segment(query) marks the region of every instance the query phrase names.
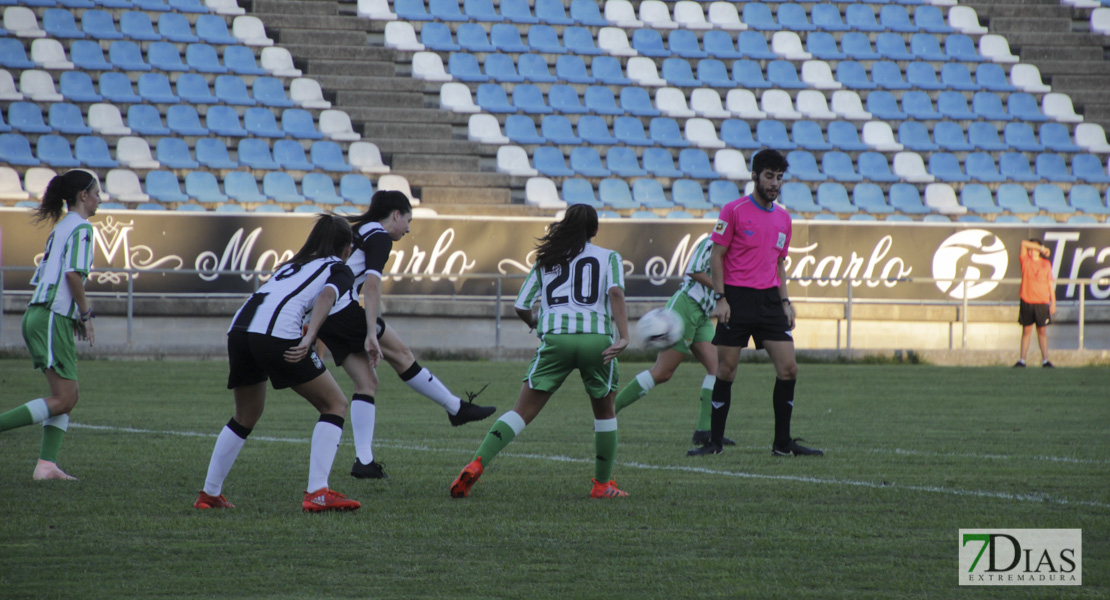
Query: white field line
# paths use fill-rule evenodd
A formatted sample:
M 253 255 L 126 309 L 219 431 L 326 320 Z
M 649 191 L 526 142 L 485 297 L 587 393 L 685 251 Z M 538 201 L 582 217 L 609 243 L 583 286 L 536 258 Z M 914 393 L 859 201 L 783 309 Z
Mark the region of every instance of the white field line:
M 977 497 L 1026 502 L 1049 503 L 1064 505 L 1110 508 L 1110 503 L 1094 501 L 1072 500 L 1041 494 L 1017 494 L 984 490 L 974 490 L 934 486 L 906 485 L 869 481 L 785 475 L 770 475 L 722 470 L 691 466 L 657 465 L 635 462 L 618 462 L 621 466 L 644 470 L 669 471 L 713 475 L 727 477 L 878 489 L 902 490 L 968 497 Z M 113 432 L 207 438 L 215 439 L 219 434 L 187 431 L 155 430 L 123 427 L 70 423 L 70 427 L 84 429 Z M 541 454 L 502 452 L 502 456 L 554 462 L 579 463 L 592 463 L 593 459 Z M 389 443 L 379 441 L 375 444 L 380 447 L 406 450 L 471 454 L 473 450 L 438 448 L 422 445 Z M 284 443 L 309 444 L 308 438 L 286 438 L 262 436 L 251 436 L 250 440 Z M 896 450 L 895 453 L 928 456 L 973 456 Z M 1101 464 L 1101 461 L 1086 461 L 1039 456 L 1032 459 Z M 998 455 L 991 458 L 1012 458 Z

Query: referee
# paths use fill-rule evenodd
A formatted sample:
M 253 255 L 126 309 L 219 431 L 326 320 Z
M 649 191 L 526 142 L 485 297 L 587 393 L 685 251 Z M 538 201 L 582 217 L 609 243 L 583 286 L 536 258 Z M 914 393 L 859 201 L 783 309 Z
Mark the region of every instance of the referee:
M 716 305 L 717 327 L 713 342 L 718 347 L 718 370 L 713 389 L 710 440 L 703 446 L 688 451 L 689 456 L 721 454 L 731 398 L 731 391 L 741 351 L 753 337 L 756 349 L 766 349 L 776 372 L 773 400 L 775 427 L 772 456 L 821 456 L 824 452 L 799 445 L 797 439 L 791 437 L 790 424 L 798 369 L 791 330 L 795 327 L 795 313 L 787 294 L 785 262 L 792 233 L 791 218 L 782 207 L 775 204 L 788 163 L 778 151 L 763 149 L 753 157 L 752 172 L 755 186 L 752 194 L 729 203 L 722 210 L 711 237 L 714 244 L 710 260 L 710 268 Z

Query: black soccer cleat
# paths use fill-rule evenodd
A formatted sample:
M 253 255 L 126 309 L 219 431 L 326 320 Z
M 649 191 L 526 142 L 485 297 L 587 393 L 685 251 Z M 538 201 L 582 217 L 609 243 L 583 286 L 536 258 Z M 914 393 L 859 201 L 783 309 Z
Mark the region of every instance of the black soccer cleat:
M 691 449 L 687 453 L 688 456 L 701 456 L 715 454 L 721 454 L 723 449 L 721 444 L 715 444 L 711 442 L 707 442 L 706 444 L 698 448 Z
M 363 464 L 356 458 L 351 470 L 351 475 L 356 478 L 363 479 L 384 479 L 389 477 L 384 473 L 383 466 L 375 461 L 368 464 Z
M 454 415 L 449 415 L 449 419 L 452 425 L 456 427 L 470 422 L 483 420 L 495 412 L 496 407 L 490 406 L 480 406 L 473 403 L 473 400 L 483 391 L 488 387 L 488 382 L 485 386 L 477 392 L 466 392 L 467 400 L 461 403 L 458 412 Z
M 781 446 L 774 444 L 772 446 L 772 456 L 824 456 L 823 451 L 802 446 L 797 443 L 802 438 L 795 438 L 785 445 Z
M 699 446 L 709 443 L 711 435 L 711 432 L 707 430 L 695 430 L 692 437 L 692 445 Z M 728 438 L 722 438 L 722 446 L 735 446 L 736 442 Z

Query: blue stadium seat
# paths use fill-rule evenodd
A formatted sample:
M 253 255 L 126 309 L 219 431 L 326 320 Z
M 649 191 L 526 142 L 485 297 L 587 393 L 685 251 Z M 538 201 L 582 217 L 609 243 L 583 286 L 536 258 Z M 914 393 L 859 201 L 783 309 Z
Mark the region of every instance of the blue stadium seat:
M 504 133 L 514 144 L 529 145 L 537 145 L 546 143 L 547 139 L 538 134 L 535 123 L 531 117 L 520 115 L 508 115 L 504 123 Z
M 771 60 L 767 66 L 767 80 L 773 87 L 783 89 L 804 89 L 808 86 L 799 79 L 797 70 L 792 62 L 784 60 Z
M 1018 120 L 1039 122 L 1046 121 L 1047 117 L 1042 113 L 1039 105 L 1035 97 L 1028 93 L 1022 92 L 1017 92 L 1009 95 L 1007 103 L 1008 111 L 1012 117 Z
M 78 137 L 74 143 L 74 157 L 82 166 L 92 168 L 111 169 L 119 166 L 118 162 L 113 159 L 105 139 L 98 136 L 87 135 Z
M 160 170 L 152 170 L 146 174 L 144 182 L 144 191 L 155 200 L 164 203 L 181 203 L 189 201 L 189 197 L 182 192 L 177 176 L 172 172 Z
M 618 210 L 631 209 L 639 206 L 632 199 L 631 191 L 626 181 L 622 179 L 608 178 L 603 180 L 599 183 L 598 190 L 598 201 L 605 206 Z
M 643 56 L 654 57 L 670 57 L 670 51 L 665 47 L 660 31 L 653 29 L 637 29 L 632 32 L 630 42 L 633 49 Z
M 995 204 L 993 194 L 990 189 L 986 185 L 975 183 L 964 185 L 960 193 L 960 204 L 965 207 L 970 211 L 977 214 L 1001 214 L 1003 210 Z
M 36 156 L 45 165 L 56 168 L 73 168 L 82 164 L 74 157 L 69 142 L 65 137 L 51 134 L 39 135 L 36 145 Z
M 373 184 L 369 178 L 360 174 L 349 174 L 341 176 L 339 190 L 340 196 L 349 203 L 360 206 L 369 206 L 371 198 L 374 192 Z
M 206 137 L 197 140 L 195 146 L 195 154 L 197 162 L 206 167 L 219 170 L 226 169 L 235 169 L 239 167 L 239 163 L 234 160 L 230 159 L 225 141 L 217 138 Z
M 978 91 L 982 88 L 978 83 L 974 81 L 968 68 L 965 64 L 959 63 L 948 63 L 941 66 L 940 76 L 941 82 L 949 89 L 955 90 L 972 91 Z
M 227 23 L 223 16 L 211 14 L 203 14 L 196 17 L 194 25 L 194 31 L 200 40 L 209 44 L 222 45 L 238 44 L 239 40 L 229 33 Z
M 822 208 L 836 214 L 853 214 L 859 212 L 859 208 L 852 204 L 849 198 L 847 190 L 841 183 L 833 182 L 827 182 L 819 185 L 817 190 L 816 199 L 816 204 Z
M 760 149 L 763 145 L 754 139 L 749 125 L 746 120 L 734 119 L 727 119 L 721 122 L 720 133 L 720 137 L 729 147 L 739 149 Z
M 923 4 L 915 8 L 914 15 L 914 24 L 918 30 L 936 34 L 947 34 L 955 32 L 946 22 L 944 16 L 939 8 L 934 5 Z
M 464 23 L 459 25 L 456 32 L 457 42 L 461 49 L 468 52 L 477 53 L 488 53 L 496 50 L 492 43 L 488 39 L 486 30 L 480 25 L 476 23 Z M 477 66 L 476 56 L 474 62 L 474 66 Z M 449 61 L 456 55 L 451 55 Z M 433 25 L 433 22 L 426 25 Z
M 717 180 L 710 182 L 708 188 L 708 193 L 707 200 L 714 206 L 721 207 L 741 197 L 741 193 L 735 182 L 724 180 Z
M 917 90 L 906 91 L 902 98 L 902 109 L 911 117 L 915 119 L 924 121 L 935 120 L 940 120 L 943 116 L 934 109 L 932 101 L 926 92 Z
M 976 117 L 975 113 L 969 108 L 966 98 L 961 92 L 953 91 L 941 91 L 937 97 L 937 110 L 946 118 L 957 121 L 965 121 L 974 120 Z
M 890 204 L 892 208 L 908 215 L 915 214 L 927 214 L 932 211 L 922 203 L 919 190 L 913 185 L 905 183 L 896 183 L 891 186 L 889 194 Z
M 975 150 L 975 146 L 965 139 L 965 135 L 963 130 L 958 122 L 950 121 L 940 121 L 934 125 L 933 134 L 935 142 L 943 150 L 947 152 L 968 152 Z
M 840 10 L 835 4 L 827 3 L 819 3 L 813 5 L 811 9 L 811 16 L 813 24 L 820 30 L 826 32 L 840 32 L 849 31 L 850 27 L 843 22 Z
M 147 49 L 147 58 L 152 68 L 162 71 L 175 72 L 182 72 L 190 70 L 190 67 L 185 65 L 175 44 L 169 42 L 157 41 L 150 44 Z
M 668 116 L 658 116 L 647 124 L 647 134 L 650 139 L 658 145 L 667 146 L 667 148 L 685 148 L 690 144 L 683 135 L 682 129 L 679 128 L 678 122 Z
M 879 23 L 887 30 L 903 33 L 913 33 L 919 31 L 919 27 L 910 21 L 908 12 L 904 6 L 887 4 L 881 7 L 879 14 Z
M 549 24 L 541 24 L 529 28 L 527 42 L 531 52 L 539 54 L 565 54 L 567 51 L 560 41 L 558 34 Z
M 162 35 L 154 30 L 153 22 L 148 13 L 142 11 L 132 10 L 126 10 L 120 13 L 119 20 L 119 25 L 120 33 L 126 38 L 139 41 L 155 41 L 163 39 Z
M 577 147 L 572 149 L 569 156 L 569 167 L 579 175 L 586 177 L 607 177 L 611 175 L 611 171 L 603 166 L 601 156 L 595 148 L 588 146 Z
M 1035 172 L 1042 180 L 1053 182 L 1068 183 L 1073 183 L 1077 181 L 1077 177 L 1071 174 L 1068 169 L 1067 163 L 1062 155 L 1053 153 L 1041 153 L 1036 155 L 1034 162 Z
M 590 112 L 582 103 L 578 95 L 577 91 L 573 86 L 562 84 L 551 85 L 548 91 L 548 100 L 552 109 L 557 113 L 568 114 L 585 114 Z
M 542 54 L 521 54 L 518 59 L 518 67 L 520 76 L 526 81 L 533 83 L 554 83 L 560 80 L 549 72 L 546 60 Z
M 114 20 L 111 14 L 105 10 L 97 9 L 92 9 L 83 11 L 81 20 L 82 30 L 87 36 L 95 39 L 108 40 L 120 40 L 124 38 L 123 34 L 116 30 Z
M 875 42 L 875 47 L 878 54 L 885 60 L 898 61 L 910 61 L 916 58 L 913 52 L 909 51 L 906 46 L 905 42 L 901 36 L 897 34 L 889 32 L 878 33 Z
M 986 59 L 979 54 L 974 41 L 968 36 L 964 34 L 952 34 L 945 37 L 945 52 L 951 60 L 967 63 L 975 63 L 984 62 Z
M 541 134 L 550 142 L 560 145 L 577 145 L 582 143 L 581 138 L 574 133 L 572 124 L 567 117 L 560 115 L 548 115 L 543 117 L 541 124 Z M 600 165 L 600 157 L 598 161 Z
M 1033 205 L 1045 211 L 1050 214 L 1074 214 L 1077 210 L 1066 202 L 1063 190 L 1056 185 L 1048 184 L 1039 184 L 1034 188 L 1032 201 Z
M 487 83 L 479 84 L 476 94 L 476 103 L 483 111 L 491 113 L 511 113 L 516 112 L 516 108 L 509 103 L 504 87 L 498 84 Z
M 664 148 L 650 147 L 645 149 L 642 157 L 643 167 L 649 173 L 655 177 L 678 178 L 686 176 L 682 171 L 676 168 L 672 154 Z M 620 149 L 621 148 L 612 148 L 610 152 Z
M 906 81 L 910 84 L 912 88 L 923 90 L 942 90 L 946 86 L 938 80 L 936 71 L 930 63 L 926 62 L 910 62 L 906 68 Z
M 702 86 L 714 88 L 730 89 L 736 85 L 732 80 L 729 73 L 728 67 L 723 61 L 713 58 L 708 58 L 698 61 L 697 68 L 697 79 Z
M 1028 123 L 1020 122 L 1006 123 L 1003 134 L 1003 139 L 1010 148 L 1024 152 L 1040 152 L 1045 149 L 1043 145 L 1037 141 L 1035 133 L 1033 129 Z
M 555 111 L 545 103 L 543 93 L 540 88 L 533 84 L 519 84 L 514 87 L 512 95 L 513 106 L 519 111 L 529 114 L 550 114 Z
M 843 34 L 841 41 L 841 49 L 847 57 L 855 60 L 868 61 L 880 60 L 884 57 L 873 48 L 870 40 L 866 34 L 856 31 L 852 31 Z
M 1003 107 L 1001 99 L 998 94 L 991 92 L 978 92 L 973 95 L 972 102 L 972 109 L 980 119 L 994 121 L 1007 121 L 1013 119 L 1013 116 Z
M 899 108 L 897 99 L 891 92 L 883 90 L 871 91 L 867 96 L 867 111 L 872 113 L 875 118 L 890 121 L 898 121 L 906 119 L 907 115 Z
M 550 25 L 573 25 L 576 21 L 568 16 L 563 3 L 561 0 L 535 0 L 535 16 L 543 23 Z
M 846 60 L 838 63 L 836 69 L 836 80 L 848 89 L 861 90 L 871 90 L 878 87 L 875 83 L 869 80 L 866 69 L 861 62 Z
M 515 25 L 506 23 L 499 23 L 492 25 L 490 32 L 490 42 L 494 47 L 496 52 L 511 53 L 521 53 L 530 51 L 528 45 L 524 43 L 520 35 L 520 32 Z
M 498 14 L 494 8 L 491 0 L 464 0 L 463 5 L 463 13 L 471 20 L 479 22 L 499 22 L 504 19 Z
M 1005 72 L 1000 65 L 992 63 L 984 63 L 977 66 L 976 71 L 976 82 L 984 89 L 993 92 L 1013 92 L 1018 89 L 1011 84 Z
M 571 178 L 563 181 L 561 188 L 561 197 L 568 205 L 579 204 L 586 204 L 599 210 L 603 205 L 597 199 L 592 185 L 587 180 L 580 178 Z
M 229 69 L 220 62 L 216 49 L 211 45 L 204 43 L 195 43 L 186 46 L 186 62 L 191 70 L 196 72 L 220 74 L 227 73 Z
M 601 14 L 599 4 L 593 0 L 571 0 L 569 7 L 570 17 L 583 26 L 606 26 L 610 24 Z
M 634 177 L 645 176 L 649 173 L 641 167 L 638 159 L 633 149 L 626 147 L 617 146 L 609 148 L 606 154 L 606 167 L 619 177 Z M 605 204 L 612 206 L 608 201 Z M 657 149 L 665 152 L 665 150 Z
M 672 183 L 671 195 L 673 203 L 677 206 L 687 209 L 700 210 L 710 209 L 714 206 L 706 200 L 701 182 L 688 179 L 680 179 Z
M 874 12 L 870 4 L 850 4 L 845 9 L 845 23 L 854 30 L 858 32 L 880 32 L 886 30 L 885 26 L 878 23 Z
M 632 86 L 628 86 L 621 89 L 620 96 L 620 105 L 625 113 L 640 116 L 650 117 L 657 116 L 661 114 L 654 106 L 646 89 Z
M 1081 152 L 1081 148 L 1072 141 L 1071 135 L 1067 127 L 1063 123 L 1049 122 L 1041 125 L 1039 131 L 1040 143 L 1048 150 L 1056 152 L 1073 153 Z
M 221 190 L 215 175 L 207 172 L 196 171 L 187 174 L 185 178 L 185 193 L 199 202 L 203 204 L 216 204 L 229 201 L 229 198 Z
M 893 208 L 887 204 L 883 190 L 878 184 L 864 182 L 855 185 L 852 191 L 853 204 L 861 210 L 869 214 L 890 214 L 894 212 Z
M 36 64 L 27 57 L 26 50 L 22 41 L 12 37 L 0 37 L 0 66 L 12 69 L 32 69 L 36 68 Z
M 430 21 L 434 19 L 426 9 L 424 0 L 394 0 L 393 5 L 393 10 L 403 21 Z
M 188 19 L 184 14 L 172 12 L 167 12 L 158 16 L 157 23 L 158 32 L 162 39 L 169 41 L 181 43 L 193 43 L 197 42 L 201 39 L 193 33 L 192 27 Z
M 972 180 L 987 183 L 1001 183 L 1007 178 L 1000 172 L 996 166 L 993 158 L 990 154 L 982 152 L 975 152 L 967 155 L 965 159 L 965 165 L 967 174 Z
M 743 4 L 741 15 L 741 20 L 750 28 L 761 31 L 780 31 L 782 28 L 775 20 L 768 5 L 761 2 L 747 2 Z
M 912 85 L 904 80 L 901 68 L 894 62 L 886 60 L 872 63 L 871 77 L 873 82 L 878 86 L 886 90 L 906 90 L 911 89 Z
M 742 52 L 737 50 L 732 38 L 728 32 L 719 30 L 712 30 L 704 32 L 702 40 L 703 46 L 708 55 L 720 59 L 739 59 L 744 56 Z
M 245 80 L 237 75 L 218 75 L 215 80 L 214 85 L 214 95 L 220 102 L 231 105 L 242 106 L 252 106 L 256 104 L 255 100 L 250 96 L 247 89 Z
M 229 106 L 221 105 L 208 107 L 205 117 L 205 126 L 215 135 L 229 137 L 246 137 L 248 132 L 242 127 L 235 109 Z
M 1000 140 L 997 130 L 993 124 L 982 121 L 977 121 L 969 124 L 967 134 L 968 138 L 968 142 L 974 146 L 976 150 L 985 151 L 1000 151 L 1008 149 L 1008 145 Z
M 138 77 L 137 90 L 139 95 L 144 101 L 156 104 L 177 104 L 180 100 L 172 91 L 169 80 L 163 73 L 144 73 Z
M 781 188 L 780 195 L 782 204 L 792 213 L 820 213 L 823 209 L 814 202 L 811 189 L 805 184 L 797 182 L 784 182 Z
M 93 70 L 102 71 L 112 70 L 115 67 L 105 59 L 102 49 L 97 41 L 87 40 L 74 40 L 70 49 L 70 57 L 75 66 L 80 70 L 89 71 Z
M 689 61 L 682 58 L 667 58 L 662 61 L 661 75 L 672 87 L 701 87 L 701 83 L 694 75 Z
M 285 136 L 285 132 L 278 126 L 276 119 L 272 111 L 267 108 L 253 107 L 246 110 L 243 119 L 243 129 L 252 136 L 259 137 L 265 137 L 280 138 Z
M 1110 209 L 1103 202 L 1102 197 L 1098 189 L 1090 185 L 1081 184 L 1072 186 L 1069 192 L 1069 205 L 1084 213 L 1094 215 L 1103 215 L 1110 214 Z
M 786 150 L 793 150 L 797 148 L 797 144 L 791 140 L 788 134 L 784 123 L 780 121 L 771 119 L 764 119 L 757 122 L 756 135 L 756 139 L 761 146 L 781 151 Z
M 207 136 L 209 133 L 208 129 L 201 124 L 196 108 L 190 104 L 178 104 L 168 108 L 166 114 L 166 125 L 174 135 L 185 136 Z
M 1034 174 L 1031 168 L 1027 157 L 1023 153 L 1005 152 L 1000 155 L 999 162 L 999 172 L 1008 179 L 1017 182 L 1037 182 L 1040 178 L 1038 175 Z
M 280 172 L 268 172 L 263 177 L 263 185 L 262 190 L 264 194 L 274 199 L 274 201 L 280 204 L 299 204 L 304 202 L 305 198 L 297 191 L 296 184 L 292 177 L 288 173 Z
M 954 154 L 945 152 L 935 152 L 929 156 L 928 165 L 928 171 L 932 175 L 939 181 L 946 182 L 969 182 L 970 178 L 962 169 L 958 158 Z
M 428 0 L 428 12 L 434 19 L 444 22 L 464 22 L 468 21 L 468 17 L 463 14 L 458 2 L 458 0 Z
M 650 209 L 663 209 L 673 207 L 673 203 L 667 200 L 666 196 L 661 184 L 657 180 L 645 178 L 634 181 L 631 187 L 633 201 L 645 208 Z
M 559 80 L 571 83 L 591 84 L 596 81 L 594 77 L 588 73 L 586 66 L 583 60 L 580 56 L 567 54 L 557 57 L 555 65 L 555 72 L 556 76 Z
M 64 39 L 81 39 L 87 35 L 78 28 L 72 11 L 58 8 L 48 8 L 42 14 L 42 28 L 46 33 L 48 37 Z
M 206 80 L 204 76 L 196 73 L 185 73 L 178 76 L 176 83 L 176 92 L 178 97 L 184 102 L 191 104 L 214 104 L 219 101 L 213 96 Z
M 822 170 L 828 178 L 841 182 L 858 182 L 864 179 L 856 170 L 852 160 L 851 156 L 844 152 L 838 151 L 831 151 L 823 153 L 822 162 Z M 845 192 L 845 200 L 847 199 Z
M 119 40 L 111 43 L 109 50 L 108 59 L 113 65 L 117 69 L 121 71 L 149 71 L 153 68 L 144 61 L 140 47 L 136 43 L 129 40 Z
M 569 53 L 576 55 L 600 55 L 604 52 L 596 46 L 594 37 L 591 31 L 583 27 L 572 26 L 566 28 L 563 32 L 563 44 Z M 596 3 L 589 2 L 594 6 L 594 10 L 598 10 Z
M 17 101 L 8 106 L 8 123 L 15 131 L 23 133 L 50 133 L 53 129 L 45 121 L 40 107 L 36 103 L 21 101 Z
M 697 148 L 687 148 L 679 151 L 678 168 L 684 173 L 691 178 L 712 180 L 720 176 L 711 165 L 709 157 L 704 150 Z
M 770 50 L 767 44 L 767 40 L 760 31 L 740 31 L 737 40 L 737 50 L 742 54 L 744 58 L 754 60 L 770 60 L 778 58 L 776 54 Z
M 201 164 L 193 159 L 185 139 L 174 137 L 165 137 L 158 140 L 155 149 L 155 157 L 162 167 L 177 170 L 197 169 Z
M 516 70 L 516 66 L 512 57 L 506 54 L 495 53 L 487 55 L 483 64 L 484 72 L 492 81 L 504 83 L 520 83 L 525 81 L 525 78 L 520 75 Z
M 658 214 L 647 210 L 637 210 L 632 212 L 629 216 L 630 219 L 656 219 L 660 218 Z
M 296 140 L 282 139 L 274 141 L 273 148 L 273 157 L 279 164 L 283 170 L 302 171 L 312 171 L 316 167 L 307 159 L 305 150 L 300 141 Z
M 343 203 L 343 199 L 336 193 L 335 187 L 330 176 L 322 173 L 307 173 L 302 180 L 301 184 L 303 195 L 310 201 L 320 204 L 338 205 Z
M 620 62 L 616 57 L 610 56 L 596 56 L 591 63 L 591 74 L 596 78 L 599 83 L 610 85 L 629 85 L 632 81 L 625 76 Z
M 815 58 L 828 61 L 846 59 L 847 55 L 839 49 L 835 39 L 830 33 L 819 31 L 808 34 L 806 41 L 806 50 L 812 54 Z
M 686 29 L 675 29 L 668 34 L 667 44 L 671 54 L 672 55 L 684 58 L 700 59 L 708 57 L 709 53 L 700 47 L 697 36 L 693 31 Z
M 814 121 L 806 120 L 799 120 L 794 122 L 791 131 L 793 141 L 799 148 L 811 151 L 821 151 L 832 150 L 834 145 L 826 141 L 820 124 Z
M 156 12 L 169 11 L 170 9 L 165 0 L 132 0 L 133 6 L 138 9 L 147 11 Z M 102 4 L 107 6 L 107 3 Z
M 839 120 L 828 123 L 827 128 L 827 133 L 829 141 L 834 147 L 842 151 L 848 152 L 869 150 L 869 146 L 862 142 L 859 137 L 859 133 L 855 125 L 848 121 Z
M 533 167 L 538 170 L 541 174 L 551 177 L 567 177 L 572 176 L 576 173 L 567 167 L 562 151 L 559 148 L 551 146 L 542 146 L 535 149 L 533 156 Z
M 298 108 L 288 108 L 283 111 L 281 119 L 282 128 L 289 137 L 296 139 L 320 139 L 324 136 L 316 129 L 312 114 L 309 111 Z
M 539 23 L 539 19 L 532 14 L 528 0 L 501 0 L 500 5 L 500 14 L 509 21 L 518 24 L 535 24 Z
M 594 145 L 613 145 L 618 143 L 618 139 L 610 133 L 607 123 L 603 118 L 592 115 L 585 115 L 579 118 L 577 125 L 577 134 L 584 142 Z
M 454 41 L 450 28 L 445 23 L 433 22 L 429 22 L 422 25 L 420 31 L 420 41 L 427 49 L 436 51 L 447 52 L 457 51 L 461 49 L 460 45 Z M 462 30 L 462 24 L 458 27 Z M 485 36 L 483 29 L 483 37 Z
M 653 141 L 648 138 L 642 120 L 636 117 L 628 116 L 621 116 L 615 118 L 613 122 L 613 135 L 619 143 L 630 146 L 649 146 L 653 145 Z
M 806 10 L 802 5 L 795 3 L 782 3 L 778 5 L 776 13 L 777 21 L 781 28 L 790 31 L 803 31 L 805 32 L 816 31 L 817 27 L 808 20 Z
M 942 50 L 938 39 L 935 35 L 924 33 L 917 33 L 912 36 L 910 42 L 910 52 L 915 56 L 917 61 L 923 61 L 944 62 L 950 59 L 949 55 Z
M 765 80 L 763 70 L 759 63 L 753 60 L 738 60 L 733 63 L 732 70 L 732 80 L 746 88 L 751 89 L 760 89 L 772 87 L 771 83 Z
M 1072 171 L 1079 180 L 1089 183 L 1110 183 L 1110 176 L 1108 176 L 1106 166 L 1098 156 L 1091 154 L 1082 153 L 1073 156 L 1072 163 Z
M 932 152 L 940 149 L 940 145 L 931 139 L 928 128 L 923 123 L 916 121 L 909 120 L 901 122 L 898 126 L 898 142 L 902 144 L 908 150 L 919 152 Z
M 284 85 L 281 79 L 270 77 L 256 77 L 252 84 L 252 96 L 256 103 L 273 108 L 289 108 L 295 106 L 294 102 L 286 96 Z
M 482 71 L 476 56 L 468 53 L 452 53 L 448 59 L 447 72 L 456 79 L 465 82 L 484 82 L 489 81 L 489 76 Z
M 793 150 L 788 153 L 787 158 L 789 166 L 786 176 L 792 179 L 799 179 L 803 181 L 817 181 L 822 182 L 828 179 L 827 175 L 818 167 L 816 159 L 812 153 L 802 150 Z
M 161 116 L 158 110 L 155 106 L 144 104 L 135 104 L 128 107 L 127 112 L 127 124 L 132 130 L 135 133 L 142 136 L 162 136 L 171 135 L 171 131 L 167 126 L 163 124 Z
M 1025 187 L 1019 184 L 1007 183 L 999 186 L 996 193 L 997 204 L 1003 209 L 1015 215 L 1026 215 L 1038 213 L 1038 209 L 1031 204 Z

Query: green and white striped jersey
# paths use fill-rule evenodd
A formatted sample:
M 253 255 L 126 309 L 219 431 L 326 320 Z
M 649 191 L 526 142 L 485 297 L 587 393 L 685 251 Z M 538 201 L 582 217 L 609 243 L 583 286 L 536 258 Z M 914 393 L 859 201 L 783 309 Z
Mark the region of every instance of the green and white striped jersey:
M 708 236 L 697 244 L 687 264 L 683 281 L 678 291 L 684 293 L 697 303 L 707 316 L 714 313 L 716 303 L 713 297 L 713 289 L 692 279 L 689 274 L 702 272 L 710 274 L 710 260 L 713 244 L 712 239 Z
M 71 318 L 79 318 L 79 310 L 65 281 L 65 273 L 73 271 L 80 273 L 84 282 L 91 270 L 94 251 L 94 234 L 92 226 L 86 219 L 74 212 L 68 212 L 64 217 L 60 219 L 47 239 L 44 256 L 30 283 L 36 287 L 28 305 L 43 305 L 53 312 Z
M 615 330 L 613 326 L 608 291 L 613 287 L 624 289 L 624 277 L 622 257 L 616 252 L 587 243 L 583 251 L 567 264 L 559 265 L 541 271 L 534 266 L 525 281 L 516 300 L 516 308 L 529 311 L 536 302 L 540 303 L 537 328 L 541 337 L 549 333 L 560 334 L 577 334 L 594 333 L 612 335 Z

